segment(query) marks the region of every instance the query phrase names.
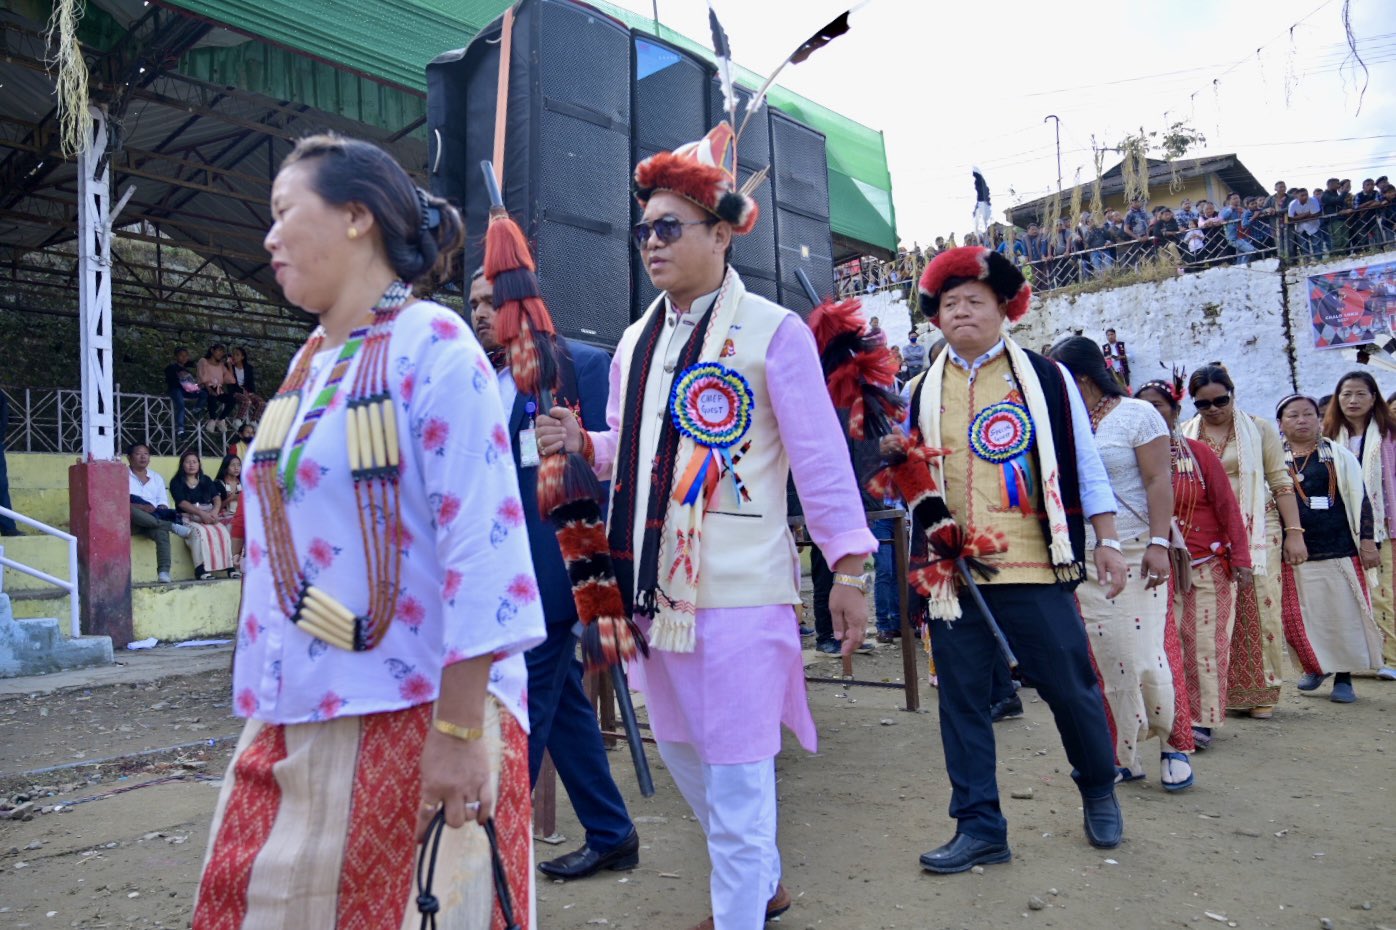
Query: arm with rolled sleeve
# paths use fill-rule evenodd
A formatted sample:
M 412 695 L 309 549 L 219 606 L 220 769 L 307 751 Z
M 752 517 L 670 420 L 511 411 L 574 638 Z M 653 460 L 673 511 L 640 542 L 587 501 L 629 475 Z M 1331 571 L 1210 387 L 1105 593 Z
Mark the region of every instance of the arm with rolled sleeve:
M 1057 363 L 1067 385 L 1067 392 L 1070 404 L 1082 508 L 1086 519 L 1105 513 L 1114 514 L 1117 510 L 1114 492 L 1096 446 L 1088 412 L 1071 376 L 1065 367 Z
M 545 628 L 526 532 L 510 532 L 501 540 L 491 540 L 493 517 L 504 505 L 519 505 L 518 479 L 509 450 L 506 422 L 496 380 L 482 350 L 455 316 L 442 311 L 440 318 L 459 328 L 459 336 L 422 344 L 415 370 L 432 373 L 418 385 L 407 407 L 417 469 L 433 514 L 436 556 L 442 572 L 444 621 L 443 646 L 447 664 L 488 655 L 502 657 L 522 652 L 543 641 Z
M 811 330 L 793 313 L 779 324 L 766 353 L 766 386 L 803 509 L 809 534 L 831 567 L 848 555 L 867 556 L 877 550 L 877 542 L 867 527 L 860 494 L 847 451 L 848 445 L 830 399 Z

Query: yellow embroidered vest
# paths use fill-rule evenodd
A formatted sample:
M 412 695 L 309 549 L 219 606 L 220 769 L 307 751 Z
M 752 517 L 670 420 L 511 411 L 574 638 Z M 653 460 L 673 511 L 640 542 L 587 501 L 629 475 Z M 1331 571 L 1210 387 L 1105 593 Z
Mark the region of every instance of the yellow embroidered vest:
M 978 369 L 972 382 L 967 371 L 952 363 L 945 364 L 939 426 L 942 445 L 955 450 L 943 460 L 944 494 L 949 509 L 961 526 L 993 527 L 1007 535 L 1008 551 L 988 560 L 1001 570 L 987 584 L 1032 584 L 1057 582 L 1038 517 L 1007 505 L 1002 493 L 1002 467 L 978 458 L 969 447 L 968 429 L 975 416 L 984 408 L 1007 399 L 1015 387 L 1010 379 L 1010 368 L 1006 353 L 1002 353 Z M 1041 475 L 1033 475 L 1033 510 L 1040 506 Z

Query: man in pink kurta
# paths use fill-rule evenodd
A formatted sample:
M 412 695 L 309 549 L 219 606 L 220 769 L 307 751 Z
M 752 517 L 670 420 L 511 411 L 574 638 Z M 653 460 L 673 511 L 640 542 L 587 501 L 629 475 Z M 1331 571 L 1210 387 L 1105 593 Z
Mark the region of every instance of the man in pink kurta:
M 636 171 L 637 195 L 646 213 L 634 232 L 652 281 L 663 293 L 622 338 L 612 363 L 607 432 L 582 435 L 570 413 L 557 408 L 537 424 L 541 451 L 589 451 L 598 475 L 613 482 L 610 540 L 624 599 L 652 640 L 649 659 L 637 662 L 632 681 L 646 694 L 650 723 L 667 768 L 705 830 L 712 867 L 710 889 L 714 914 L 696 928 L 755 930 L 790 906 L 776 843 L 775 759 L 784 722 L 810 752 L 816 748 L 815 730 L 806 699 L 795 605 L 799 603 L 799 562 L 787 524 L 785 487 L 792 472 L 811 537 L 837 572 L 829 606 L 845 653 L 862 643 L 868 620 L 864 564 L 877 545 L 867 527 L 845 440 L 825 386 L 813 336 L 798 316 L 748 292 L 725 258 L 733 235 L 747 233 L 755 222 L 755 202 L 738 192 L 720 158 L 725 124 L 695 146 L 649 158 Z

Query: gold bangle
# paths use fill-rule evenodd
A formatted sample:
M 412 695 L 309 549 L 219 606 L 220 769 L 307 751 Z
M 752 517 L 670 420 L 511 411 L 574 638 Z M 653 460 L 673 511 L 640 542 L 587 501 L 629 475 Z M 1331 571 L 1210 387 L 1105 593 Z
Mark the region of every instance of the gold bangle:
M 484 729 L 480 727 L 463 727 L 438 718 L 433 721 L 433 728 L 443 734 L 465 742 L 470 742 L 482 739 L 485 734 Z
M 1302 534 L 1306 533 L 1304 527 L 1294 526 L 1292 527 L 1283 527 L 1284 532 L 1296 531 Z

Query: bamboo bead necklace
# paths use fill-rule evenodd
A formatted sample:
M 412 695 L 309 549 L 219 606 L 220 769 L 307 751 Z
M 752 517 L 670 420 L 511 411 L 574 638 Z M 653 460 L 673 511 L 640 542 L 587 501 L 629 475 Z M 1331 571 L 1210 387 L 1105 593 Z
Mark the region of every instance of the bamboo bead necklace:
M 350 651 L 372 650 L 387 632 L 400 591 L 401 551 L 397 541 L 400 512 L 400 460 L 395 412 L 387 381 L 388 344 L 394 320 L 411 295 L 409 286 L 396 280 L 379 300 L 365 324 L 353 330 L 337 356 L 327 380 L 297 430 L 284 467 L 279 464 L 310 376 L 311 363 L 325 340 L 323 328 L 315 330 L 281 387 L 266 408 L 251 461 L 267 538 L 268 558 L 279 608 L 303 630 L 330 645 Z M 330 407 L 359 352 L 363 352 L 345 407 L 347 446 L 369 585 L 369 604 L 364 614 L 356 614 L 331 594 L 305 581 L 286 509 L 286 498 L 295 488 L 297 467 L 310 436 Z
M 1315 447 L 1302 455 L 1302 461 L 1287 442 L 1285 446 L 1286 462 L 1293 481 L 1293 491 L 1307 510 L 1311 505 L 1310 498 L 1303 486 L 1304 474 L 1313 455 L 1317 450 L 1320 462 L 1326 466 L 1328 475 L 1327 502 L 1332 507 L 1337 497 L 1336 473 L 1331 454 L 1320 439 Z

